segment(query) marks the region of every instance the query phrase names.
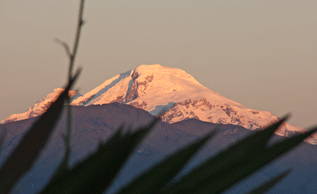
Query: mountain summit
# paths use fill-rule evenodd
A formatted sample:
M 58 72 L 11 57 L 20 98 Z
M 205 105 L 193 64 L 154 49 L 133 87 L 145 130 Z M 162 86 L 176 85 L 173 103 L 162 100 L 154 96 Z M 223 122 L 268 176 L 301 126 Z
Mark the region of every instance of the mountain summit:
M 145 110 L 156 116 L 159 114 L 163 121 L 173 123 L 192 118 L 203 121 L 221 124 L 229 124 L 238 125 L 253 130 L 261 128 L 278 119 L 278 117 L 266 111 L 259 111 L 248 108 L 236 102 L 226 98 L 215 92 L 214 92 L 200 84 L 196 79 L 181 69 L 165 67 L 157 64 L 155 65 L 141 65 L 134 69 L 117 75 L 106 81 L 94 89 L 82 96 L 78 97 L 72 101 L 72 105 L 79 106 L 102 105 L 117 102 L 134 106 Z M 304 129 L 285 123 L 277 133 L 279 135 L 288 136 L 294 133 L 303 131 Z M 3 123 L 14 120 L 22 120 L 12 115 L 1 122 Z M 309 143 L 316 144 L 315 139 L 309 139 Z
M 217 93 L 210 90 L 202 85 L 194 78 L 191 75 L 180 69 L 165 67 L 157 64 L 155 65 L 142 65 L 134 69 L 118 75 L 106 81 L 102 84 L 91 91 L 73 101 L 72 104 L 77 106 L 84 105 L 84 106 L 105 104 L 115 102 L 131 105 L 145 110 L 156 116 L 161 113 L 164 112 L 161 116 L 162 120 L 166 122 L 173 123 L 192 118 L 203 121 L 221 124 L 230 124 L 242 126 L 252 130 L 261 128 L 278 119 L 278 117 L 266 111 L 259 111 L 248 108 L 236 102 L 226 98 Z M 288 136 L 290 132 L 301 131 L 304 129 L 286 124 L 278 132 L 279 135 Z
M 167 110 L 173 107 L 177 102 L 184 102 L 189 99 L 197 100 L 196 99 L 206 98 L 214 103 L 221 104 L 228 104 L 233 106 L 242 107 L 243 106 L 212 91 L 202 85 L 190 75 L 184 71 L 179 69 L 166 67 L 157 64 L 155 65 L 142 65 L 137 68 L 115 76 L 81 97 L 78 98 L 71 103 L 74 105 L 99 105 L 108 103 L 117 102 L 132 105 L 138 108 L 141 108 L 149 112 L 153 115 L 158 114 L 163 109 Z

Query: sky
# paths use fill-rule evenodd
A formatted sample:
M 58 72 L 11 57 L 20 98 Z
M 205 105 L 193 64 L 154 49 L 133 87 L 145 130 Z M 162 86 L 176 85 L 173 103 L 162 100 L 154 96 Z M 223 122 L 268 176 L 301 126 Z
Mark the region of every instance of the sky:
M 84 11 L 84 24 L 75 67 L 83 66 L 83 71 L 76 85 L 82 95 L 86 93 L 117 74 L 133 69 L 142 64 L 158 64 L 169 67 L 180 68 L 193 76 L 203 85 L 216 92 L 247 107 L 257 110 L 266 110 L 280 117 L 290 112 L 292 116 L 289 123 L 306 128 L 317 124 L 317 0 L 268 0 L 264 1 L 244 0 L 229 0 L 225 1 L 205 0 L 194 1 L 188 0 L 136 0 L 132 1 L 114 0 L 106 1 L 86 1 Z M 0 121 L 11 114 L 23 112 L 56 88 L 65 86 L 67 76 L 68 60 L 64 48 L 54 41 L 55 37 L 73 46 L 78 15 L 79 1 L 45 0 L 14 1 L 0 0 L 0 84 Z

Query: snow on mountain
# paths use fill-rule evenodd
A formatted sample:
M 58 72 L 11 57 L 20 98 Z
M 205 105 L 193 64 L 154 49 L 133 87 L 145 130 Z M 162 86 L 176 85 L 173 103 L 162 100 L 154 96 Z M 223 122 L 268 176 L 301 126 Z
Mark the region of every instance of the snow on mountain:
M 220 124 L 229 124 L 238 125 L 248 129 L 254 130 L 262 128 L 275 121 L 279 119 L 278 117 L 266 111 L 258 111 L 254 110 L 244 107 L 236 107 L 229 104 L 212 104 L 204 98 L 199 99 L 195 100 L 190 99 L 183 102 L 175 103 L 175 105 L 161 116 L 163 121 L 173 123 L 192 118 L 208 122 Z M 297 132 L 305 131 L 303 129 L 286 123 L 275 133 L 282 136 L 289 136 Z M 315 144 L 314 139 L 309 142 Z
M 184 71 L 179 69 L 166 67 L 157 64 L 155 65 L 141 65 L 134 69 L 117 75 L 106 81 L 99 86 L 87 93 L 73 100 L 72 105 L 80 106 L 99 105 L 117 102 L 134 106 L 145 110 L 156 116 L 159 114 L 163 121 L 173 123 L 192 118 L 214 123 L 219 124 L 229 124 L 238 125 L 253 130 L 262 128 L 278 119 L 278 117 L 266 111 L 259 111 L 248 108 L 236 102 L 226 98 L 215 92 L 214 92 L 200 84 L 196 79 Z M 45 111 L 40 108 L 45 107 L 45 99 L 36 104 L 25 113 L 10 116 L 10 121 L 38 115 Z M 304 129 L 285 123 L 277 133 L 278 135 L 289 136 L 298 132 L 304 131 Z M 317 144 L 317 137 L 308 141 L 313 144 Z M 7 122 L 8 118 L 1 122 Z
M 110 79 L 91 91 L 73 101 L 72 105 L 98 105 L 116 102 L 132 105 L 145 110 L 156 116 L 161 113 L 164 112 L 161 116 L 164 122 L 174 123 L 191 118 L 198 119 L 204 121 L 221 124 L 232 124 L 241 126 L 253 130 L 261 128 L 278 119 L 278 117 L 266 111 L 259 111 L 248 108 L 234 101 L 228 99 L 202 85 L 190 75 L 184 71 L 179 69 L 166 67 L 157 64 L 155 65 L 142 65 L 133 70 L 120 74 Z M 283 136 L 288 136 L 294 133 L 305 130 L 287 123 L 276 133 Z M 315 143 L 312 139 L 309 143 Z
M 87 106 L 92 104 L 97 105 L 114 102 L 118 102 L 132 105 L 136 107 L 141 108 L 149 112 L 151 112 L 166 106 L 171 108 L 171 103 L 182 102 L 189 99 L 199 99 L 205 97 L 218 104 L 229 104 L 238 107 L 243 107 L 242 105 L 231 100 L 227 99 L 203 86 L 189 74 L 182 70 L 174 68 L 162 67 L 164 66 L 158 65 L 142 65 L 133 70 L 118 75 L 106 81 L 96 88 L 82 96 L 72 102 L 73 105 L 83 105 Z
M 4 123 L 15 121 L 23 120 L 38 116 L 44 113 L 51 104 L 55 101 L 57 97 L 63 90 L 62 88 L 58 88 L 53 90 L 55 91 L 51 93 L 44 97 L 36 103 L 31 107 L 29 107 L 28 111 L 24 112 L 25 113 L 14 114 L 1 121 L 1 124 Z M 74 99 L 75 99 L 82 95 L 72 90 L 69 93 L 73 100 Z

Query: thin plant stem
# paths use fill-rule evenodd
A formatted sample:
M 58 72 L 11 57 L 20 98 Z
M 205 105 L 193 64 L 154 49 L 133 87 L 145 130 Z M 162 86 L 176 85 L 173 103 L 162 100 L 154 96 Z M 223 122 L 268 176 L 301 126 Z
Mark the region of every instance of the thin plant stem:
M 83 19 L 82 15 L 83 17 L 84 1 L 85 0 L 81 0 L 80 5 L 78 20 L 78 22 L 77 27 L 75 40 L 74 44 L 73 51 L 70 57 L 69 72 L 69 79 L 72 75 L 72 72 L 76 56 L 78 48 L 80 38 L 81 30 L 82 27 L 84 23 Z
M 78 22 L 76 33 L 75 41 L 74 44 L 73 51 L 69 56 L 68 54 L 70 61 L 69 66 L 68 79 L 72 79 L 72 73 L 75 60 L 78 48 L 80 37 L 82 27 L 84 23 L 83 20 L 83 14 L 84 4 L 84 0 L 81 0 L 80 5 L 79 11 Z M 70 155 L 71 139 L 72 119 L 72 108 L 70 104 L 71 103 L 71 99 L 70 96 L 67 100 L 66 104 L 67 108 L 67 130 L 65 136 L 65 142 L 66 150 L 65 157 L 65 161 L 68 163 Z M 65 48 L 69 48 L 67 44 L 66 45 L 66 46 L 63 44 Z

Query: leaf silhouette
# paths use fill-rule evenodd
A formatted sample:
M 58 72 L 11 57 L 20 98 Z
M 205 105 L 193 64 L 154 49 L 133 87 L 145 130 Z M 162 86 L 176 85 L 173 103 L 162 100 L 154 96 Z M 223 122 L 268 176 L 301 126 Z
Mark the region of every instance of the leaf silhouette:
M 112 137 L 107 140 L 104 144 L 101 144 L 96 152 L 76 165 L 75 167 L 64 174 L 57 179 L 50 182 L 40 193 L 45 194 L 51 193 L 68 194 L 81 194 L 90 193 L 92 194 L 103 193 L 106 189 L 113 181 L 117 174 L 132 152 L 160 119 L 155 118 L 152 122 L 145 126 L 140 128 L 134 132 L 128 131 L 123 134 L 123 127 L 120 127 Z
M 137 178 L 128 185 L 118 192 L 118 194 L 122 194 L 135 193 L 141 194 L 154 193 L 160 190 L 170 181 L 174 178 L 174 177 L 182 168 L 188 161 L 206 142 L 209 139 L 216 134 L 216 130 L 211 133 L 183 148 L 170 156 L 158 164 L 153 167 Z
M 212 193 L 219 193 L 224 191 L 233 185 L 242 180 L 262 167 L 266 165 L 278 157 L 284 154 L 296 146 L 300 143 L 305 139 L 317 131 L 317 128 L 312 128 L 314 129 L 309 130 L 304 133 L 288 138 L 269 147 L 264 149 L 263 151 L 258 153 L 254 156 L 245 161 L 245 163 L 238 165 L 230 171 L 227 172 L 210 181 L 205 181 L 195 185 L 190 191 L 185 193 L 207 193 L 205 192 Z
M 258 187 L 247 193 L 250 194 L 263 194 L 270 190 L 272 188 L 279 182 L 287 176 L 291 171 L 291 169 L 289 169 L 272 178 L 268 181 L 262 184 Z
M 220 176 L 233 169 L 237 168 L 237 165 L 242 164 L 260 150 L 264 150 L 265 146 L 274 133 L 279 127 L 289 116 L 289 114 L 280 120 L 274 123 L 262 130 L 258 131 L 230 146 L 194 169 L 175 183 L 168 188 L 164 189 L 162 193 L 184 193 L 194 188 L 203 182 L 208 181 L 215 179 L 219 180 L 219 176 Z
M 68 93 L 70 89 L 74 83 L 80 73 L 81 69 L 79 69 L 74 77 L 70 79 L 67 85 L 64 90 L 59 96 L 56 101 L 52 103 L 45 113 L 39 117 L 39 118 L 25 135 L 21 141 L 10 155 L 3 165 L 0 170 L 0 192 L 5 194 L 10 192 L 13 187 L 17 182 L 32 166 L 35 161 L 36 160 L 47 143 L 62 110 L 65 101 L 68 97 Z

